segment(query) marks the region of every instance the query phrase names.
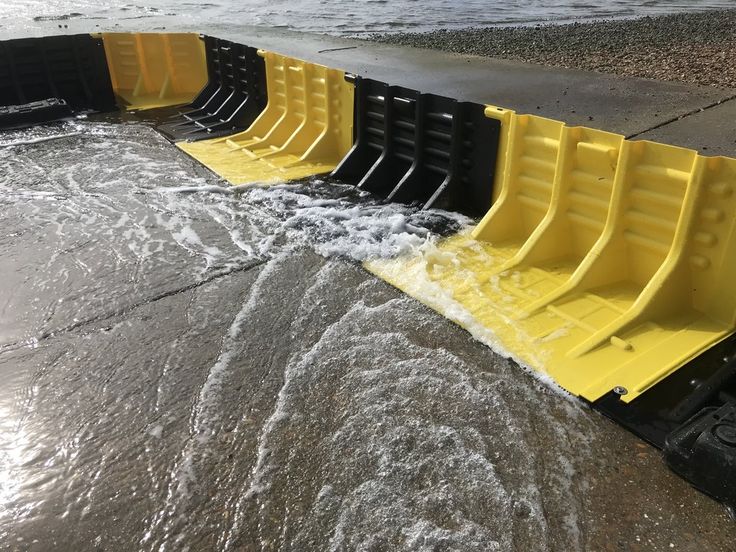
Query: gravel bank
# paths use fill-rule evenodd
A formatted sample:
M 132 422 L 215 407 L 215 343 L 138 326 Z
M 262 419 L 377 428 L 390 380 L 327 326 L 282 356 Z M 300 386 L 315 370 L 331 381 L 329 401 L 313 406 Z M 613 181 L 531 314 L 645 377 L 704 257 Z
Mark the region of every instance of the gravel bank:
M 370 38 L 375 41 L 463 53 L 631 76 L 723 87 L 736 87 L 736 9 L 692 14 L 682 14 L 626 20 L 617 20 L 559 25 L 541 25 L 532 27 L 474 28 L 456 31 L 442 30 L 425 33 L 406 33 L 375 35 Z

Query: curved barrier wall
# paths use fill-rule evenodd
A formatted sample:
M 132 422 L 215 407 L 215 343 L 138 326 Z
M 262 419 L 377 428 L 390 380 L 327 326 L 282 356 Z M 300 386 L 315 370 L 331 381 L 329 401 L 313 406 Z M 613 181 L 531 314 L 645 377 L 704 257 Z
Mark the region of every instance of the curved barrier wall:
M 179 147 L 232 184 L 255 182 L 277 182 L 330 172 L 351 147 L 353 119 L 353 85 L 346 81 L 344 72 L 265 51 L 258 51 L 265 61 L 268 104 L 249 128 L 241 133 L 218 139 L 191 143 L 180 143 Z
M 138 109 L 142 110 L 165 106 L 187 104 L 195 98 L 207 83 L 207 73 L 204 44 L 198 35 L 190 33 L 102 33 L 102 37 L 113 90 L 120 104 L 129 110 Z
M 692 150 L 652 142 L 625 140 L 623 136 L 490 106 L 456 100 L 369 79 L 280 54 L 199 34 L 105 33 L 0 42 L 0 128 L 36 123 L 76 112 L 113 110 L 114 102 L 153 123 L 183 150 L 232 184 L 279 182 L 327 173 L 389 200 L 456 210 L 482 218 L 472 232 L 446 238 L 431 253 L 365 263 L 367 269 L 503 349 L 664 449 L 670 465 L 701 489 L 736 506 L 736 444 L 736 410 L 736 294 L 736 159 L 703 156 Z

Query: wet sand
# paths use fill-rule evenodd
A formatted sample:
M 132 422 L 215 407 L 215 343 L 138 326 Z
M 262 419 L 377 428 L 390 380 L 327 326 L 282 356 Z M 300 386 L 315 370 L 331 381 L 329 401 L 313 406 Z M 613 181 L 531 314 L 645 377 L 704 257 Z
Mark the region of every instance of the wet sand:
M 736 87 L 736 64 L 732 63 L 736 55 L 736 10 L 722 10 L 693 14 L 681 14 L 625 20 L 617 20 L 582 23 L 512 27 L 473 28 L 463 30 L 443 30 L 424 33 L 395 33 L 372 36 L 372 40 L 393 44 L 438 49 L 454 52 L 622 75 L 721 87 Z

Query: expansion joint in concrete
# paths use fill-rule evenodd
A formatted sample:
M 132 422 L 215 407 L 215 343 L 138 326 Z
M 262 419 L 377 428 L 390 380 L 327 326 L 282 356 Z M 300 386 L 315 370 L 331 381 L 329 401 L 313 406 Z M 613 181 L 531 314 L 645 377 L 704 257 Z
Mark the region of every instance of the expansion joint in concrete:
M 628 139 L 634 139 L 646 133 L 666 126 L 679 121 L 688 117 L 722 105 L 736 99 L 736 94 L 735 94 L 728 97 L 720 99 L 717 101 L 705 106 L 694 109 L 688 112 L 669 119 L 650 127 L 625 137 Z
M 262 259 L 246 265 L 234 268 L 214 274 L 208 277 L 177 289 L 167 291 L 117 310 L 110 311 L 54 330 L 47 330 L 36 337 L 36 343 L 63 334 L 69 333 L 92 324 L 104 321 L 114 317 L 129 315 L 139 308 L 173 296 L 188 292 L 218 280 L 235 274 L 247 272 L 261 266 L 266 263 L 269 259 Z M 29 345 L 27 340 L 0 345 L 0 354 L 7 351 L 17 349 Z

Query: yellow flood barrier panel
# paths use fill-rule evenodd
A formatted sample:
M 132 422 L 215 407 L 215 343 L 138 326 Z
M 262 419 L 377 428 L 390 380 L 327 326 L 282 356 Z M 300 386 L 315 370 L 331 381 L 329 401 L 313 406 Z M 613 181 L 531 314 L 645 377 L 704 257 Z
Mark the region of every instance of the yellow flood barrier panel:
M 509 142 L 504 157 L 502 188 L 494 205 L 473 232 L 456 236 L 407 258 L 372 261 L 365 266 L 377 275 L 443 313 L 478 336 L 553 379 L 566 390 L 592 401 L 614 390 L 629 402 L 736 329 L 736 296 L 731 289 L 736 276 L 736 159 L 703 157 L 691 150 L 645 141 L 627 141 L 621 136 L 583 127 L 566 127 L 538 117 L 512 115 L 502 126 Z
M 204 43 L 196 33 L 101 33 L 114 92 L 127 110 L 142 110 L 160 107 L 187 104 L 192 101 L 208 82 L 208 75 Z
M 189 143 L 178 143 L 179 147 L 232 184 L 241 184 L 255 182 L 275 182 L 302 178 L 313 175 L 331 172 L 352 146 L 354 85 L 346 81 L 344 72 L 266 51 L 258 52 L 265 59 L 268 103 L 265 109 L 247 130 L 228 137 Z

